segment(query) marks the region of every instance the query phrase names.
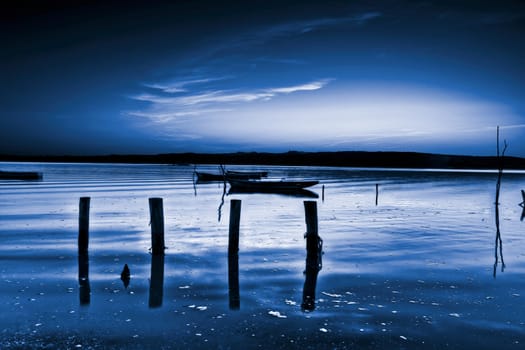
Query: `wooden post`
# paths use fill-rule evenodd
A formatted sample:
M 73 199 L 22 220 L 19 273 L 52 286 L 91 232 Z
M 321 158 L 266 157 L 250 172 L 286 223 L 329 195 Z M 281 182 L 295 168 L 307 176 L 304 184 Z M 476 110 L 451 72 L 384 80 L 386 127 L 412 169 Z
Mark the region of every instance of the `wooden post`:
M 302 311 L 311 311 L 315 309 L 315 292 L 317 280 L 317 276 L 322 266 L 321 258 L 322 254 L 322 240 L 318 235 L 317 202 L 315 201 L 304 201 L 305 213 L 305 218 L 307 230 L 305 235 L 306 241 L 307 254 L 306 256 L 305 283 L 303 289 L 303 300 L 301 305 Z
M 81 255 L 88 255 L 89 233 L 89 221 L 90 201 L 90 197 L 81 197 L 79 203 L 79 223 L 78 246 L 78 253 Z
M 307 227 L 306 237 L 313 235 L 317 236 L 318 232 L 317 211 L 317 202 L 315 201 L 304 201 L 305 215 L 306 229 Z
M 375 185 L 376 191 L 375 204 L 377 207 L 378 203 L 378 192 L 379 184 L 375 183 L 377 184 Z
M 324 203 L 325 193 L 325 185 L 322 185 L 322 200 Z
M 239 228 L 240 222 L 241 204 L 241 200 L 237 200 L 233 199 L 235 200 L 231 200 L 230 211 L 229 234 L 229 241 L 228 250 L 229 254 L 234 253 L 238 254 L 239 240 Z
M 239 265 L 238 261 L 239 241 L 240 211 L 241 213 L 241 200 L 231 200 L 230 211 L 229 236 L 228 253 L 228 275 L 229 297 L 229 307 L 233 310 L 238 310 L 240 306 L 239 277 Z
M 164 223 L 163 206 L 163 202 L 162 198 L 149 198 L 150 216 L 152 247 L 152 254 L 157 255 L 164 254 L 165 245 L 164 244 Z

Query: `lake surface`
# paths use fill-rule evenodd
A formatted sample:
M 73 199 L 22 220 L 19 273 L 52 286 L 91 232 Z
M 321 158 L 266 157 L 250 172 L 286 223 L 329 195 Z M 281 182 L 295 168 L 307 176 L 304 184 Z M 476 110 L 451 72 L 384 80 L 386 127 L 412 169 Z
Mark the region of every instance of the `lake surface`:
M 155 165 L 0 163 L 0 170 L 42 171 L 43 182 L 0 181 L 0 348 L 123 349 L 135 348 L 272 349 L 290 348 L 305 349 L 522 349 L 525 345 L 525 221 L 521 221 L 521 189 L 525 188 L 525 172 L 505 172 L 502 179 L 499 214 L 502 249 L 496 246 L 495 193 L 497 173 L 474 171 L 414 170 L 299 167 L 227 167 L 232 170 L 267 170 L 271 179 L 317 180 L 321 183 L 310 189 L 319 195 L 317 199 L 269 194 L 224 194 L 223 183 L 193 184 L 193 166 Z M 323 241 L 322 268 L 317 275 L 306 274 L 305 199 L 317 202 L 319 235 Z M 238 263 L 238 290 L 229 281 L 228 238 L 230 200 L 242 199 Z M 151 237 L 148 197 L 163 197 L 167 253 L 161 258 L 150 255 Z M 89 259 L 79 259 L 77 252 L 79 197 L 91 197 Z M 303 293 L 315 295 L 313 311 L 302 310 Z M 132 275 L 126 289 L 120 277 L 126 263 Z M 217 166 L 198 166 L 201 171 L 217 172 Z M 376 183 L 379 189 L 376 206 Z

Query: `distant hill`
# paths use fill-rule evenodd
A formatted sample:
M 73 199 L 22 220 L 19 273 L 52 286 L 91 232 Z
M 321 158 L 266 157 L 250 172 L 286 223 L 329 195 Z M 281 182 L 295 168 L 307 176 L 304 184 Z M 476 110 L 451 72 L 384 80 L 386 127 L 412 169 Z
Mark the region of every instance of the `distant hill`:
M 181 153 L 150 155 L 115 155 L 93 156 L 20 156 L 0 155 L 0 161 L 66 162 L 124 163 L 191 164 L 235 164 L 258 165 L 295 165 L 318 166 L 353 167 L 418 168 L 474 169 L 498 169 L 498 157 L 488 156 L 447 155 L 411 152 L 371 152 L 355 151 L 333 152 L 303 152 L 291 151 L 284 153 L 269 153 L 247 152 L 212 154 L 206 153 Z M 503 169 L 510 169 L 525 170 L 525 158 L 504 156 L 503 161 Z

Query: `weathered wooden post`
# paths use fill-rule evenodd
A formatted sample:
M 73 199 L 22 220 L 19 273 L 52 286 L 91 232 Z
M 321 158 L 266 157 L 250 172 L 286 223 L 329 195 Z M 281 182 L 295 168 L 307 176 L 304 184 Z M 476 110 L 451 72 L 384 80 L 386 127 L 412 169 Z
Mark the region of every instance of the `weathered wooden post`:
M 152 254 L 157 255 L 164 254 L 165 245 L 164 238 L 164 223 L 163 206 L 163 202 L 162 198 L 149 198 L 150 217 L 152 246 Z
M 79 203 L 79 223 L 78 246 L 78 253 L 82 255 L 88 255 L 89 233 L 89 221 L 90 201 L 90 197 L 81 197 Z
M 241 200 L 231 200 L 230 209 L 229 235 L 228 254 L 228 274 L 229 296 L 229 309 L 236 310 L 240 308 L 239 274 L 238 254 L 239 248 L 239 231 L 241 207 Z
M 322 267 L 322 240 L 318 235 L 317 202 L 315 201 L 304 201 L 306 228 L 307 228 L 305 236 L 306 240 L 307 255 L 306 258 L 305 281 L 303 289 L 303 300 L 301 305 L 302 311 L 311 311 L 315 309 L 315 293 L 318 273 Z
M 317 236 L 318 234 L 317 208 L 317 201 L 304 201 L 305 215 L 306 228 L 307 228 L 306 234 L 306 238 L 313 236 Z
M 378 203 L 378 193 L 379 185 L 377 182 L 375 185 L 376 191 L 375 204 L 377 207 Z

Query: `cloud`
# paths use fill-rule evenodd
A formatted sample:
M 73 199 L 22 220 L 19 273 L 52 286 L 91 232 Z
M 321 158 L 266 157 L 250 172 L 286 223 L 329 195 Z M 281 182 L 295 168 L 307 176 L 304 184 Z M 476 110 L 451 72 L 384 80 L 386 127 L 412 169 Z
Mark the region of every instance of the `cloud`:
M 182 96 L 162 96 L 146 93 L 133 96 L 132 99 L 139 101 L 148 102 L 158 105 L 168 105 L 184 107 L 205 104 L 219 104 L 243 102 L 251 102 L 261 100 L 268 100 L 280 94 L 288 94 L 301 91 L 311 91 L 323 88 L 331 79 L 324 79 L 304 84 L 292 86 L 263 89 L 254 91 L 241 92 L 220 90 L 201 93 L 190 94 Z
M 268 90 L 270 93 L 277 94 L 287 94 L 300 91 L 311 91 L 320 89 L 326 85 L 331 79 L 326 79 L 324 80 L 316 81 L 309 83 L 301 85 L 286 87 L 276 88 Z
M 202 78 L 190 78 L 183 80 L 178 80 L 168 83 L 160 84 L 162 83 L 152 83 L 154 84 L 146 83 L 142 85 L 153 89 L 160 90 L 166 93 L 175 93 L 184 92 L 188 91 L 187 86 L 207 83 L 214 82 L 231 78 L 231 77 L 227 76 L 222 77 Z
M 290 86 L 261 89 L 249 91 L 227 90 L 220 90 L 190 93 L 165 96 L 161 96 L 149 93 L 143 93 L 130 97 L 134 100 L 149 103 L 148 107 L 144 110 L 127 111 L 125 115 L 136 117 L 146 118 L 157 124 L 164 124 L 172 122 L 183 117 L 197 116 L 207 114 L 215 114 L 233 111 L 236 105 L 252 103 L 258 101 L 268 101 L 280 95 L 288 95 L 296 92 L 317 90 L 322 88 L 332 80 L 330 79 L 324 79 L 302 84 Z M 192 80 L 190 84 L 197 84 L 210 81 L 209 79 L 201 79 L 197 80 Z M 166 90 L 159 87 L 164 93 Z
M 250 47 L 265 44 L 272 40 L 314 32 L 326 28 L 335 27 L 344 25 L 361 26 L 383 15 L 381 12 L 365 12 L 357 14 L 343 17 L 329 17 L 305 20 L 301 20 L 285 22 L 273 25 L 268 25 L 257 30 L 247 32 L 221 41 L 218 45 L 211 49 L 206 54 L 207 57 L 217 55 L 225 56 L 224 54 L 233 50 L 240 49 L 245 50 Z
M 361 25 L 383 15 L 379 12 L 367 12 L 361 14 L 344 17 L 326 18 L 315 19 L 311 20 L 297 21 L 276 25 L 256 33 L 255 37 L 261 40 L 269 40 L 277 37 L 312 32 L 324 28 L 348 24 L 357 25 Z

